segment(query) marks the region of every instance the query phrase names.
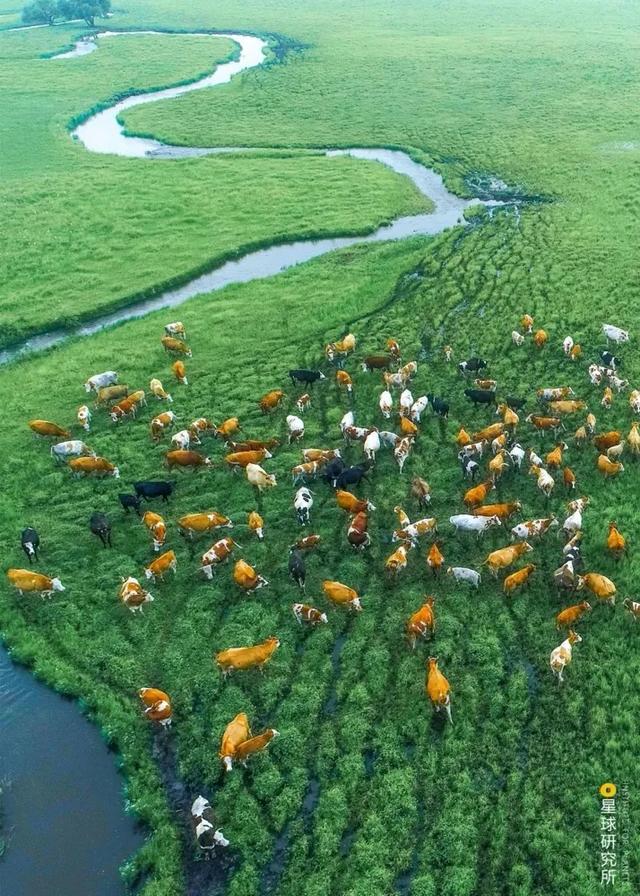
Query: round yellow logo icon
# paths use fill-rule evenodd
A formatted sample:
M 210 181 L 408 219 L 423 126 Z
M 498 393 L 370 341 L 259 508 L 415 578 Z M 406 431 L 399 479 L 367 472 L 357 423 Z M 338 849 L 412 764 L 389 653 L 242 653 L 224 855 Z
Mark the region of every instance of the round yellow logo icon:
M 617 788 L 615 784 L 609 782 L 601 785 L 599 789 L 600 795 L 607 798 L 614 798 L 617 792 Z

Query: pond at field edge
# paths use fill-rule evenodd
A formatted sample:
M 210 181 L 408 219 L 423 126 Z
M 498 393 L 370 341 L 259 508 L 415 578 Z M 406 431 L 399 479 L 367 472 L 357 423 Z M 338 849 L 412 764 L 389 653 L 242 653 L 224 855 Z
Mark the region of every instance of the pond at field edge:
M 143 844 L 144 836 L 134 820 L 124 812 L 124 780 L 116 769 L 116 757 L 106 746 L 97 727 L 82 715 L 77 704 L 63 697 L 36 680 L 27 669 L 12 662 L 6 649 L 0 645 L 0 780 L 3 784 L 0 806 L 2 817 L 2 836 L 7 840 L 7 849 L 0 861 L 0 895 L 12 896 L 117 896 L 126 892 L 117 868 Z

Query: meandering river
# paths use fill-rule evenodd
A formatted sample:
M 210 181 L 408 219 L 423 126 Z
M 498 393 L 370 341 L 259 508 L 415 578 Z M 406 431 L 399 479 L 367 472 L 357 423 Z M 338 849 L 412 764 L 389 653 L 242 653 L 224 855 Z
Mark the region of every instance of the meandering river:
M 152 298 L 135 301 L 116 311 L 98 315 L 84 324 L 72 329 L 52 330 L 0 352 L 0 364 L 7 363 L 24 353 L 38 351 L 59 344 L 70 336 L 88 336 L 104 328 L 164 308 L 172 308 L 197 295 L 217 291 L 229 285 L 273 276 L 291 267 L 332 251 L 356 244 L 401 239 L 418 235 L 433 235 L 463 223 L 464 210 L 479 201 L 460 198 L 448 190 L 439 174 L 414 160 L 406 152 L 377 148 L 344 148 L 317 151 L 329 158 L 348 155 L 354 158 L 382 163 L 399 175 L 408 177 L 420 192 L 435 204 L 431 213 L 400 217 L 365 236 L 345 236 L 316 240 L 311 239 L 273 245 L 225 263 L 177 288 L 165 290 Z M 237 59 L 218 66 L 213 73 L 186 85 L 131 96 L 91 116 L 74 130 L 72 136 L 90 152 L 134 158 L 144 158 L 156 163 L 224 153 L 252 152 L 252 147 L 183 147 L 168 145 L 156 140 L 126 135 L 119 116 L 125 111 L 136 106 L 173 98 L 198 90 L 228 83 L 236 74 L 263 64 L 267 42 L 252 35 L 226 33 L 213 36 L 228 38 L 238 44 L 240 51 Z M 73 49 L 54 57 L 53 61 L 81 57 L 98 48 L 98 41 L 136 34 L 156 34 L 161 32 L 119 32 L 105 31 L 90 39 L 79 40 Z M 482 203 L 489 207 L 505 204 L 496 200 L 487 200 Z M 192 37 L 207 38 L 211 34 L 197 33 Z

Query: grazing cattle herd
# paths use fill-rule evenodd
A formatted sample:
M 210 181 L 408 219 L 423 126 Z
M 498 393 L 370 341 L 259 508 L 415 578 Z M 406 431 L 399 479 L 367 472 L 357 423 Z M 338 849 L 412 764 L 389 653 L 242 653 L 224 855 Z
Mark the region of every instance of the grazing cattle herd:
M 389 541 L 397 543 L 383 565 L 389 584 L 399 581 L 422 543 L 430 542 L 423 559 L 435 584 L 443 571 L 458 585 L 480 588 L 482 571 L 463 565 L 447 565 L 465 553 L 467 533 L 479 540 L 492 536 L 504 542 L 488 552 L 483 564 L 496 580 L 502 572 L 502 592 L 508 600 L 541 573 L 535 546 L 556 528 L 559 566 L 546 576 L 563 597 L 587 591 L 594 603 L 615 606 L 616 584 L 600 572 L 586 571 L 582 550 L 583 515 L 589 511 L 589 496 L 573 498 L 577 478 L 566 462 L 566 454 L 594 446 L 593 468 L 606 480 L 624 474 L 623 455 L 640 456 L 639 422 L 632 422 L 627 436 L 616 430 L 596 432 L 596 418 L 567 385 L 540 388 L 532 397 L 501 396 L 498 382 L 487 377 L 490 361 L 473 356 L 450 368 L 450 383 L 472 384 L 447 398 L 428 393 L 414 398 L 411 389 L 419 369 L 415 360 L 403 364 L 399 342 L 389 338 L 381 355 L 370 355 L 360 360 L 360 376 L 369 381 L 376 371 L 383 387 L 370 415 L 396 423 L 397 432 L 369 423 L 357 426 L 353 409 L 345 411 L 335 435 L 341 445 L 304 448 L 292 470 L 292 515 L 301 527 L 312 525 L 315 483 L 334 496 L 338 508 L 347 513 L 346 540 L 359 555 L 371 548 L 370 515 L 377 510 L 368 497 L 352 491 L 372 481 L 382 453 L 391 452 L 401 476 L 427 416 L 435 419 L 467 486 L 443 536 L 441 519 L 422 515 L 433 501 L 429 483 L 416 474 L 405 492 L 417 512 L 410 515 L 399 503 L 393 509 L 395 525 L 389 515 Z M 278 485 L 275 473 L 266 470 L 281 444 L 280 439 L 234 441 L 242 426 L 236 416 L 215 424 L 202 416 L 174 435 L 164 460 L 168 470 L 222 468 L 243 474 L 260 507 L 261 493 Z M 178 559 L 173 549 L 165 549 L 168 523 L 160 513 L 142 507 L 150 502 L 168 504 L 177 480 L 134 481 L 134 493 L 117 496 L 125 515 L 133 511 L 149 532 L 155 557 L 144 569 L 144 578 L 157 584 L 170 572 L 177 575 Z M 325 388 L 329 370 L 291 369 L 287 374 L 295 391 L 310 391 L 288 396 L 282 388 L 271 389 L 256 402 L 263 416 L 280 414 L 289 446 L 304 440 L 304 415 L 312 407 L 314 390 Z M 27 424 L 36 436 L 55 440 L 49 452 L 76 476 L 120 476 L 119 468 L 56 423 L 34 418 Z M 199 574 L 210 581 L 234 554 L 231 578 L 241 593 L 249 594 L 270 585 L 265 577 L 237 552 L 245 549 L 227 534 L 200 555 Z M 116 370 L 90 376 L 83 387 L 95 396 L 94 414 L 105 407 L 115 427 L 146 406 L 145 392 L 119 384 Z M 272 728 L 254 736 L 242 711 L 222 731 L 219 756 L 226 771 L 264 749 L 278 733 Z M 360 593 L 350 584 L 327 579 L 322 582 L 325 609 L 295 602 L 291 610 L 298 625 L 328 625 L 328 607 L 364 611 Z M 593 607 L 584 600 L 561 609 L 555 617 L 555 629 L 566 629 L 567 638 L 551 650 L 548 666 L 561 683 L 575 647 L 583 640 L 575 629 Z M 273 634 L 260 644 L 221 648 L 214 658 L 223 675 L 256 667 L 263 671 L 281 644 Z M 586 383 L 604 390 L 600 404 L 605 413 L 629 384 L 617 375 L 624 361 L 606 349 L 586 371 Z M 334 370 L 338 399 L 352 406 L 358 378 L 343 369 L 358 346 L 354 334 L 349 334 L 325 347 L 325 364 Z M 524 506 L 519 499 L 491 500 L 500 488 L 517 489 L 523 469 L 535 479 L 546 514 L 534 519 L 514 521 Z M 196 511 L 177 519 L 178 530 L 188 541 L 234 527 L 232 518 L 218 511 Z M 405 633 L 410 649 L 436 636 L 436 596 L 428 595 L 405 622 Z M 196 842 L 207 853 L 228 842 L 215 826 L 210 804 L 200 795 L 191 810 Z M 443 710 L 452 724 L 451 687 L 433 655 L 426 660 L 425 694 L 436 712 Z M 59 578 L 15 567 L 6 576 L 19 593 L 34 592 L 46 597 L 65 590 Z M 451 403 L 466 399 L 488 417 L 480 430 L 461 428 L 453 440 L 445 433 Z M 304 596 L 306 588 L 306 557 L 321 541 L 317 534 L 301 536 L 289 549 L 288 574 Z M 169 695 L 153 686 L 138 690 L 145 716 L 165 728 L 171 724 L 174 709 Z M 519 353 L 528 340 L 539 350 L 550 351 L 547 331 L 534 328 L 534 318 L 525 314 L 511 334 L 510 349 Z M 134 614 L 155 598 L 131 575 L 116 585 L 119 601 Z M 166 352 L 192 358 L 183 324 L 168 323 L 161 341 Z M 624 556 L 628 543 L 614 521 L 603 536 L 603 548 L 616 560 Z M 106 549 L 112 547 L 112 528 L 107 513 L 93 512 L 88 526 Z M 159 443 L 177 423 L 176 413 L 166 410 L 151 420 L 151 440 Z M 21 547 L 31 564 L 39 561 L 40 536 L 29 526 L 21 532 Z M 263 541 L 270 520 L 254 510 L 245 515 L 247 531 Z M 567 497 L 567 516 L 562 524 L 547 508 L 549 500 L 562 487 Z M 208 437 L 225 444 L 226 454 L 215 460 L 195 449 Z M 571 364 L 580 361 L 582 350 L 569 335 L 557 347 Z M 608 341 L 620 346 L 630 341 L 628 332 L 606 323 L 601 330 Z M 77 427 L 90 433 L 93 412 L 84 404 L 77 410 Z M 174 401 L 155 376 L 148 391 L 160 401 Z M 188 385 L 185 363 L 177 359 L 171 369 L 180 385 Z M 622 604 L 633 620 L 640 618 L 640 603 L 627 597 Z M 585 418 L 570 439 L 566 420 L 584 412 Z M 363 456 L 349 465 L 342 456 L 360 443 Z M 629 398 L 631 413 L 640 413 L 640 392 L 633 390 Z M 453 362 L 454 347 L 444 346 L 443 365 Z M 538 454 L 531 443 L 552 440 Z M 519 420 L 524 406 L 534 404 L 523 421 Z M 509 544 L 500 534 L 508 528 Z M 289 405 L 302 416 L 286 412 Z

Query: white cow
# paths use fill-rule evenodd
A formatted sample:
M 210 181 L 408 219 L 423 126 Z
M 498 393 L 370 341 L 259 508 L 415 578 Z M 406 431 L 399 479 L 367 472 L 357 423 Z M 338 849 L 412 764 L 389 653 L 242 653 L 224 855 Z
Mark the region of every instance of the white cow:
M 77 419 L 79 424 L 85 431 L 90 432 L 90 423 L 92 416 L 90 409 L 87 405 L 83 405 L 78 408 L 77 414 Z
M 310 510 L 313 505 L 313 497 L 311 491 L 306 487 L 301 487 L 296 493 L 294 499 L 294 505 L 300 524 L 304 525 L 310 522 Z
M 301 418 L 294 415 L 288 415 L 286 418 L 286 422 L 289 434 L 289 442 L 303 438 L 305 427 L 304 422 Z
M 462 567 L 448 567 L 447 572 L 448 575 L 452 575 L 457 582 L 461 582 L 469 584 L 473 587 L 478 588 L 481 581 L 481 577 L 480 573 L 470 568 Z
M 379 431 L 378 434 L 380 438 L 381 444 L 386 447 L 396 448 L 395 447 L 400 437 L 398 434 L 388 431 Z
M 376 455 L 379 450 L 380 450 L 381 444 L 380 436 L 378 431 L 374 429 L 367 436 L 364 442 L 364 452 L 367 459 L 375 463 Z
M 69 440 L 52 445 L 50 450 L 51 456 L 59 460 L 64 460 L 70 457 L 87 456 L 96 457 L 96 453 L 81 440 Z
M 565 667 L 571 662 L 572 656 L 572 646 L 582 641 L 581 636 L 570 630 L 568 638 L 552 651 L 550 657 L 550 665 L 553 673 L 558 675 L 559 684 L 563 681 L 563 672 Z
M 406 415 L 409 415 L 414 402 L 413 395 L 409 389 L 404 389 L 400 396 L 399 400 L 401 412 Z
M 413 422 L 419 423 L 422 415 L 428 406 L 428 400 L 426 396 L 422 396 L 415 400 L 410 410 L 410 417 Z
M 574 339 L 570 336 L 566 336 L 563 342 L 563 350 L 565 355 L 569 355 L 574 345 Z
M 493 526 L 500 526 L 501 522 L 498 516 L 482 517 L 478 517 L 468 514 L 458 514 L 450 517 L 450 522 L 457 531 L 467 531 L 476 532 L 480 538 L 485 531 Z
M 355 419 L 353 411 L 347 411 L 343 416 L 340 423 L 340 428 L 342 433 L 344 434 L 345 429 L 354 425 Z
M 88 393 L 92 391 L 96 392 L 100 389 L 117 383 L 118 379 L 118 374 L 114 371 L 108 371 L 91 376 L 84 384 L 86 392 Z
M 625 331 L 616 326 L 608 324 L 602 324 L 602 330 L 607 339 L 607 343 L 610 340 L 616 343 L 625 343 L 629 341 L 629 335 L 628 331 Z
M 385 419 L 390 419 L 393 406 L 393 399 L 390 392 L 388 390 L 384 390 L 380 395 L 379 400 L 379 406 L 382 414 Z
M 516 468 L 519 470 L 521 469 L 522 461 L 524 460 L 526 452 L 519 443 L 515 443 L 508 452 L 514 466 Z
M 191 435 L 188 429 L 184 429 L 174 434 L 171 439 L 172 448 L 179 450 L 186 450 L 190 448 Z
M 518 332 L 514 330 L 511 335 L 512 341 L 514 345 L 518 346 L 522 346 L 525 340 L 523 335 Z

